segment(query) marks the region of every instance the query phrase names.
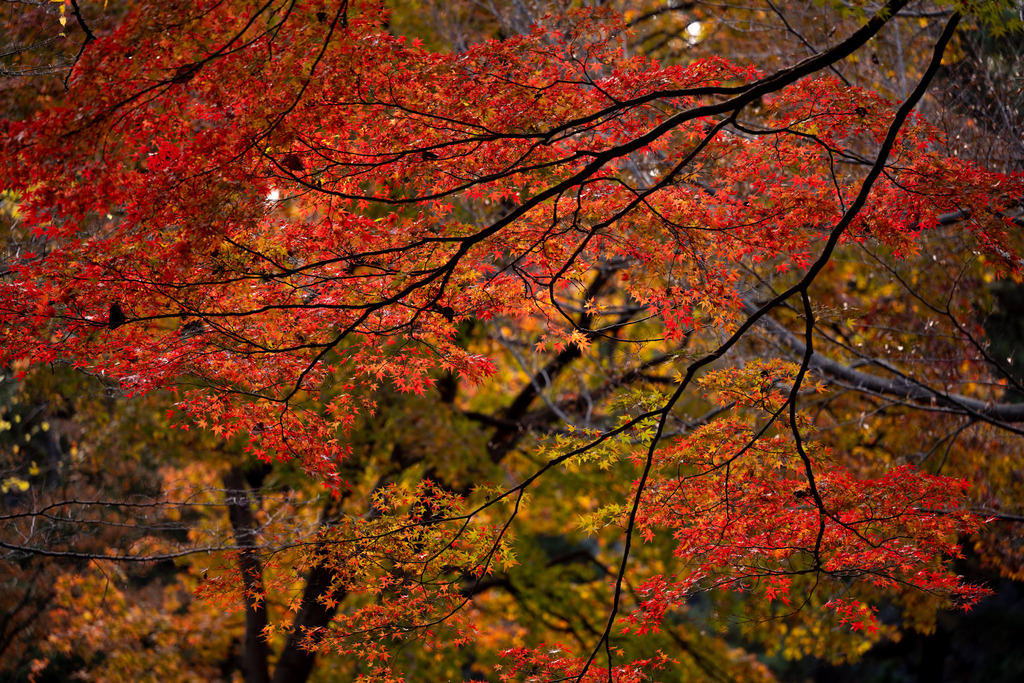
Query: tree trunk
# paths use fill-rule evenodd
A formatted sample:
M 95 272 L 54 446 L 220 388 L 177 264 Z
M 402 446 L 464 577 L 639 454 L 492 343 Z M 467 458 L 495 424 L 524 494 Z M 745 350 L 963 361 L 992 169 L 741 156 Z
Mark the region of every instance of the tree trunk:
M 239 555 L 239 568 L 242 575 L 245 606 L 245 631 L 242 653 L 242 670 L 245 683 L 269 683 L 268 656 L 268 647 L 263 634 L 268 622 L 265 606 L 261 564 L 256 549 L 256 524 L 244 475 L 240 468 L 233 467 L 224 477 L 227 506 L 236 544 L 241 548 Z

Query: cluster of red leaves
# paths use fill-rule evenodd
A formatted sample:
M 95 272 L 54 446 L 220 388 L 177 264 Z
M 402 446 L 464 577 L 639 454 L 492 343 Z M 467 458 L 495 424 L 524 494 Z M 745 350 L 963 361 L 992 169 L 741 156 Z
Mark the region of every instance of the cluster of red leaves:
M 377 12 L 351 7 L 345 20 L 324 18 L 319 2 L 300 2 L 265 29 L 245 24 L 236 2 L 191 3 L 182 30 L 165 38 L 153 32 L 166 24 L 182 25 L 177 5 L 141 7 L 118 31 L 89 47 L 74 75 L 69 100 L 24 122 L 4 121 L 2 186 L 16 192 L 34 250 L 21 252 L 2 286 L 4 362 L 69 362 L 139 393 L 196 376 L 206 387 L 187 396 L 182 407 L 224 430 L 268 436 L 261 453 L 301 458 L 312 472 L 330 477 L 322 462 L 342 455 L 329 433 L 347 425 L 359 408 L 283 419 L 281 413 L 339 379 L 371 386 L 387 380 L 403 391 L 423 393 L 439 368 L 479 381 L 494 371 L 492 362 L 455 344 L 455 330 L 462 319 L 538 315 L 560 319 L 557 298 L 595 265 L 618 257 L 631 263 L 621 275 L 630 296 L 664 322 L 666 339 L 679 339 L 707 309 L 722 321 L 738 313 L 736 262 L 772 261 L 779 270 L 806 267 L 822 238 L 821 223 L 837 216 L 859 186 L 833 180 L 836 159 L 863 164 L 858 148 L 883 136 L 890 106 L 880 98 L 829 79 L 805 79 L 763 102 L 762 124 L 744 134 L 708 135 L 717 120 L 684 113 L 761 75 L 718 59 L 668 67 L 621 54 L 609 16 L 575 14 L 529 35 L 477 45 L 460 54 L 437 54 L 381 31 Z M 1004 228 L 995 205 L 1021 183 L 928 152 L 931 133 L 919 125 L 903 134 L 890 171 L 848 234 L 878 238 L 905 252 L 942 211 L 971 209 L 984 239 L 996 251 Z M 457 201 L 513 209 L 482 229 L 455 209 Z M 622 175 L 642 160 L 661 181 L 639 194 Z M 224 404 L 226 395 L 246 397 L 245 409 Z
M 876 478 L 858 477 L 837 462 L 828 449 L 807 440 L 800 445 L 815 476 L 809 485 L 804 460 L 798 456 L 792 424 L 782 424 L 780 429 L 757 428 L 749 416 L 738 415 L 714 421 L 656 451 L 652 475 L 641 497 L 635 518 L 639 535 L 649 541 L 660 533 L 672 534 L 680 569 L 677 577 L 654 576 L 638 588 L 642 598 L 638 611 L 627 619 L 638 633 L 657 629 L 667 610 L 682 606 L 696 592 L 716 589 L 737 590 L 763 595 L 768 601 L 801 602 L 802 594 L 790 595 L 791 577 L 813 575 L 819 589 L 828 595 L 857 580 L 885 592 L 913 589 L 945 596 L 966 609 L 988 592 L 943 568 L 941 560 L 961 557 L 959 537 L 977 530 L 983 520 L 962 508 L 969 484 L 966 480 L 925 474 L 908 465 L 895 467 Z M 788 400 L 776 387 L 776 382 L 791 380 L 797 369 L 773 363 L 751 363 L 747 368 L 709 373 L 702 383 L 724 404 L 758 407 L 777 416 Z M 862 602 L 847 600 L 848 609 L 868 609 Z M 798 414 L 797 429 L 807 426 Z
M 245 1 L 143 3 L 119 30 L 90 44 L 74 73 L 67 101 L 28 120 L 2 122 L 0 187 L 17 193 L 23 244 L 0 287 L 0 364 L 68 362 L 134 392 L 187 384 L 179 407 L 195 421 L 225 437 L 246 433 L 261 459 L 298 459 L 310 473 L 337 487 L 346 430 L 374 405 L 355 390 L 390 383 L 402 392 L 423 393 L 442 370 L 480 382 L 496 371 L 493 361 L 457 343 L 458 326 L 467 320 L 540 318 L 555 349 L 585 345 L 587 336 L 564 324 L 562 297 L 576 291 L 590 271 L 615 262 L 624 297 L 646 310 L 670 343 L 701 325 L 731 325 L 743 312 L 737 286 L 745 266 L 768 262 L 778 271 L 807 268 L 854 196 L 891 119 L 894 104 L 830 78 L 805 78 L 764 96 L 755 125 L 717 104 L 766 78 L 755 70 L 715 59 L 668 67 L 623 52 L 616 37 L 621 25 L 603 13 L 573 13 L 523 35 L 444 55 L 387 33 L 375 5 L 351 1 L 330 14 L 315 0 L 302 0 L 256 15 Z M 759 432 L 739 414 L 658 449 L 634 519 L 642 536 L 667 528 L 686 576 L 649 581 L 637 628 L 648 629 L 694 590 L 736 586 L 784 601 L 787 576 L 807 572 L 837 583 L 854 579 L 945 593 L 968 602 L 978 594 L 937 566 L 973 522 L 956 509 L 963 484 L 900 468 L 876 479 L 855 479 L 810 442 L 803 461 L 789 432 Z M 455 583 L 487 568 L 501 533 L 458 534 L 429 517 L 378 530 L 351 529 L 360 560 L 334 592 L 363 591 L 374 598 L 309 643 L 383 661 L 385 640 L 450 620 L 464 602 Z M 969 211 L 980 245 L 1006 273 L 1021 271 L 1007 252 L 1003 205 L 1024 191 L 1024 179 L 1000 176 L 932 152 L 933 130 L 911 120 L 845 240 L 879 240 L 900 254 L 914 251 L 915 237 L 949 211 Z M 771 386 L 796 374 L 775 368 L 731 391 L 742 405 L 773 407 L 786 399 Z M 572 669 L 579 661 L 516 650 L 509 675 Z M 639 681 L 628 667 L 587 676 Z M 806 470 L 816 472 L 816 490 L 807 491 Z
M 587 660 L 570 655 L 560 644 L 535 649 L 517 648 L 505 650 L 501 654 L 505 661 L 496 667 L 501 681 L 523 681 L 536 682 L 563 679 L 567 672 L 583 671 Z M 600 683 L 610 681 L 617 683 L 639 683 L 650 680 L 653 672 L 670 667 L 674 660 L 660 650 L 654 657 L 639 659 L 614 667 L 589 666 L 583 676 L 574 678 L 582 683 Z M 617 657 L 621 660 L 623 653 L 617 652 Z

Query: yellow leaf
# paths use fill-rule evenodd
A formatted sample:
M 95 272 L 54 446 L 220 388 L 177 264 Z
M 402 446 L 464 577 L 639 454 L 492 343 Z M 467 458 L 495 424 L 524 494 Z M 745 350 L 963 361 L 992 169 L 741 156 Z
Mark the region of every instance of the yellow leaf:
M 15 489 L 22 492 L 27 491 L 30 486 L 29 482 L 15 477 L 11 477 L 4 480 L 0 486 L 0 491 L 6 493 Z

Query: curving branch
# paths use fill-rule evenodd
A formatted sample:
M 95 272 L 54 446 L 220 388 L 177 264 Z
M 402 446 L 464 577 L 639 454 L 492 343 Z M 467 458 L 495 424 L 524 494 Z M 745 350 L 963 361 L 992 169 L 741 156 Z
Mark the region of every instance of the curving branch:
M 1012 424 L 1024 422 L 1024 404 L 1001 403 L 977 399 L 935 389 L 904 374 L 889 378 L 860 371 L 823 355 L 819 351 L 810 356 L 809 367 L 820 372 L 828 377 L 842 381 L 849 388 L 882 396 L 886 396 L 913 403 L 924 409 L 942 409 L 946 412 L 961 413 L 1017 433 L 1024 433 L 1024 429 L 1016 428 Z M 773 337 L 787 347 L 796 355 L 801 356 L 806 353 L 806 345 L 783 325 L 766 315 L 761 321 L 762 326 Z M 879 367 L 892 371 L 890 366 L 877 363 Z

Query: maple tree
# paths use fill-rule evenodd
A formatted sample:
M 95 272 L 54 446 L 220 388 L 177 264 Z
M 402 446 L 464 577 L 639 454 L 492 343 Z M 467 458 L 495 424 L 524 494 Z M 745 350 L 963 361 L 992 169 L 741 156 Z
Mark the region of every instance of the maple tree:
M 438 652 L 474 647 L 499 679 L 644 680 L 682 666 L 660 633 L 698 596 L 742 594 L 759 619 L 835 622 L 834 639 L 870 644 L 892 630 L 873 615 L 877 601 L 970 605 L 984 593 L 949 569 L 963 534 L 985 532 L 965 479 L 928 472 L 891 438 L 882 445 L 842 425 L 858 414 L 869 432 L 944 416 L 968 421 L 953 428 L 989 445 L 1019 436 L 1024 407 L 1005 400 L 978 323 L 966 323 L 976 281 L 1021 282 L 1018 208 L 1024 181 L 943 152 L 943 135 L 913 113 L 948 54 L 964 11 L 997 12 L 999 3 L 946 11 L 911 85 L 898 100 L 853 85 L 832 71 L 888 27 L 907 2 L 893 1 L 852 18 L 848 34 L 794 66 L 753 67 L 714 57 L 663 64 L 623 46 L 624 18 L 608 11 L 576 10 L 548 17 L 526 33 L 443 51 L 390 33 L 377 3 L 225 1 L 141 5 L 110 33 L 87 40 L 62 98 L 30 117 L 5 119 L 0 184 L 15 216 L 1 288 L 3 362 L 19 375 L 31 366 L 67 364 L 135 396 L 173 388 L 177 431 L 201 428 L 236 462 L 225 474 L 228 561 L 186 587 L 244 607 L 244 671 L 248 680 L 308 676 L 314 653 L 345 655 L 356 674 L 382 681 L 411 674 L 392 659 L 411 638 Z M 333 495 L 317 518 L 283 498 L 254 501 L 271 469 L 242 464 L 236 450 L 277 467 L 296 465 Z M 557 599 L 543 592 L 543 571 L 568 565 L 577 601 L 597 606 L 532 638 L 523 630 Z M 949 225 L 959 248 L 941 247 L 942 269 L 920 265 Z M 952 273 L 958 273 L 944 304 L 917 294 Z M 501 623 L 513 608 L 501 592 L 520 599 L 516 628 Z M 529 552 L 539 579 L 515 579 Z M 904 407 L 887 416 L 871 400 L 894 400 Z M 755 663 L 745 662 L 745 677 L 767 677 Z M 918 300 L 897 302 L 900 284 Z M 916 359 L 954 358 L 918 368 Z

